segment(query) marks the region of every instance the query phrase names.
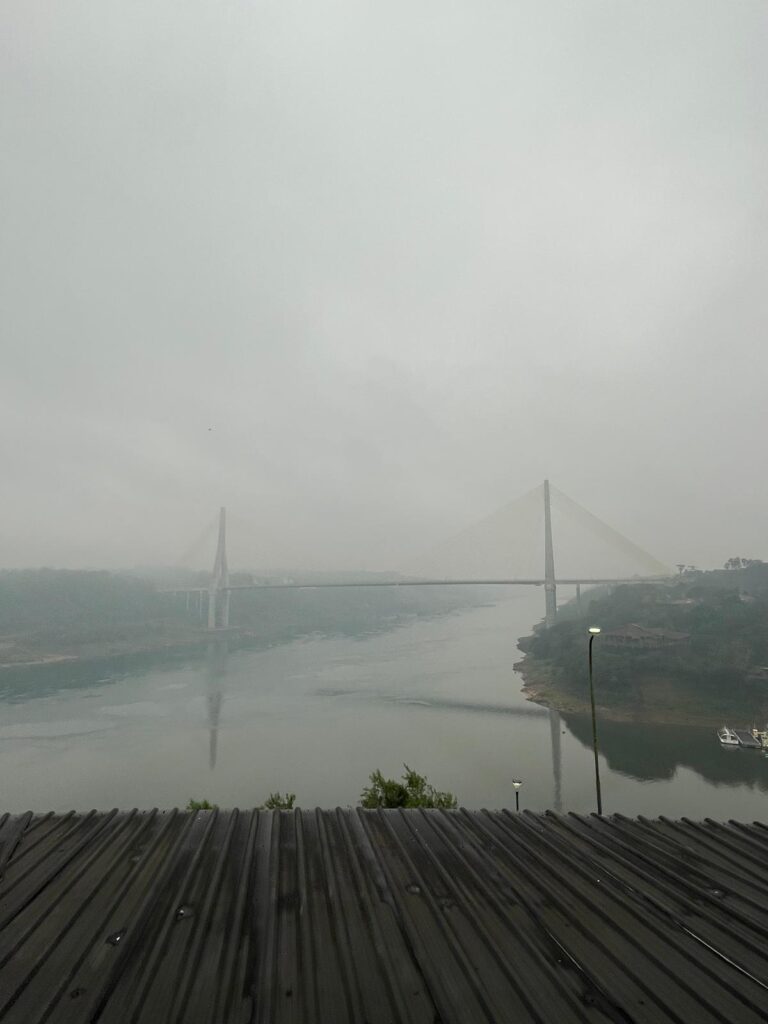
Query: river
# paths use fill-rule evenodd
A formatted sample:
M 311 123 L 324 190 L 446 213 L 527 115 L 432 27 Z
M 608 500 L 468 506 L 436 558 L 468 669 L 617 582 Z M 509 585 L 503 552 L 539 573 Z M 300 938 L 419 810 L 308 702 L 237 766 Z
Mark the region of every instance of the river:
M 0 680 L 0 807 L 8 811 L 184 806 L 189 798 L 207 799 L 224 807 L 253 807 L 275 790 L 295 792 L 302 807 L 354 804 L 374 767 L 394 776 L 405 762 L 473 808 L 514 806 L 513 777 L 522 779 L 521 808 L 585 812 L 595 810 L 590 724 L 587 716 L 552 713 L 525 700 L 513 664 L 521 657 L 515 643 L 540 615 L 540 593 L 525 591 L 499 603 L 405 621 L 396 627 L 343 635 L 312 634 L 289 642 L 227 651 L 222 642 L 170 663 L 156 662 L 128 670 L 116 662 L 94 678 L 93 666 L 68 667 L 65 686 L 49 668 L 44 681 L 20 688 Z M 712 729 L 599 722 L 604 812 L 751 820 L 765 817 L 768 759 L 755 751 L 721 749 Z

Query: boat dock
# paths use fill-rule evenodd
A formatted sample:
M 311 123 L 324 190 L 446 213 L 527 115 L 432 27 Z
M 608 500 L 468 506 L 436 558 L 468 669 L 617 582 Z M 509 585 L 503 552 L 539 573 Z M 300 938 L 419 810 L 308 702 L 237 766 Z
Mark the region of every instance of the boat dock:
M 761 744 L 759 740 L 755 738 L 749 730 L 734 729 L 733 731 L 738 739 L 741 746 L 751 748 L 761 749 Z

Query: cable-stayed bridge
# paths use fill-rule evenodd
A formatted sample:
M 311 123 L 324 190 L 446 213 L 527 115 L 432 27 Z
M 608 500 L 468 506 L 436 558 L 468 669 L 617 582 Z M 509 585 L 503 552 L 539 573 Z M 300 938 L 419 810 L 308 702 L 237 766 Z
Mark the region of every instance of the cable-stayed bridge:
M 245 590 L 371 587 L 405 587 L 483 585 L 508 586 L 539 586 L 544 588 L 546 625 L 553 625 L 557 617 L 557 587 L 575 584 L 578 594 L 582 585 L 656 582 L 668 579 L 672 574 L 669 568 L 546 481 L 542 485 L 443 543 L 422 559 L 414 572 L 388 580 L 247 583 L 231 582 L 227 554 L 227 511 L 222 507 L 219 514 L 217 548 L 208 588 L 173 587 L 172 593 L 196 596 L 201 615 L 207 602 L 207 627 L 212 631 L 229 629 L 231 599 L 234 592 Z M 552 521 L 553 496 L 557 506 L 586 534 L 617 552 L 638 571 L 621 573 L 587 572 L 556 574 Z M 511 512 L 522 508 L 535 511 L 543 521 L 543 573 L 523 576 L 508 572 L 501 573 L 483 572 L 483 565 L 497 565 L 501 560 L 499 554 L 509 536 L 509 519 Z
M 186 596 L 187 604 L 196 599 L 200 616 L 207 619 L 211 640 L 208 653 L 207 700 L 209 735 L 209 767 L 215 769 L 227 658 L 227 643 L 232 595 L 244 590 L 307 589 L 354 587 L 405 587 L 481 585 L 510 586 L 536 586 L 544 588 L 546 625 L 552 625 L 557 619 L 557 586 L 575 585 L 578 593 L 581 585 L 633 583 L 668 580 L 673 574 L 669 568 L 544 480 L 544 484 L 447 540 L 415 563 L 410 574 L 387 580 L 243 583 L 230 581 L 227 550 L 227 515 L 224 507 L 219 511 L 217 546 L 208 587 L 176 588 L 169 592 Z M 560 576 L 556 574 L 552 516 L 553 498 L 555 506 L 581 528 L 583 538 L 588 535 L 624 559 L 624 563 L 639 572 L 568 571 Z M 506 714 L 518 717 L 549 717 L 554 808 L 557 813 L 562 811 L 561 719 L 558 710 L 533 707 L 492 707 L 476 703 L 440 701 L 439 707 L 453 706 L 456 710 Z M 518 576 L 512 570 L 521 552 L 509 552 L 512 537 L 520 531 L 520 512 L 543 526 L 542 572 Z M 500 564 L 508 572 L 494 573 L 486 570 Z M 587 551 L 586 563 L 594 564 Z

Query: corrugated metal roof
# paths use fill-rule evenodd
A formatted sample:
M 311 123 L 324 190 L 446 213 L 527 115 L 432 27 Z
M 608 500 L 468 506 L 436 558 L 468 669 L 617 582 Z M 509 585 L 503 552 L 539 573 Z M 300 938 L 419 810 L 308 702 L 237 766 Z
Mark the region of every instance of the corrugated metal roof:
M 3 1021 L 196 1022 L 429 1022 L 686 1022 L 765 1022 L 768 999 L 768 828 L 749 824 L 455 811 L 374 811 L 350 810 L 288 812 L 145 812 L 7 816 L 0 820 L 0 1017 Z

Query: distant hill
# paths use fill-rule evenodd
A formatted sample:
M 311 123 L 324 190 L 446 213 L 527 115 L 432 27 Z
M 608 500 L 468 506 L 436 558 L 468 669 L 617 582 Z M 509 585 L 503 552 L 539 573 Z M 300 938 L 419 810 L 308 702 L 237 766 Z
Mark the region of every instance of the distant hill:
M 187 648 L 208 643 L 205 596 L 201 602 L 163 591 L 175 586 L 206 587 L 207 575 L 194 573 L 185 583 L 171 579 L 168 570 L 155 570 L 150 580 L 136 573 L 44 569 L 0 572 L 0 669 L 11 670 L 37 665 L 50 666 L 70 661 L 98 659 Z M 287 642 L 314 633 L 361 636 L 391 628 L 414 617 L 442 614 L 503 599 L 509 595 L 499 588 L 448 588 L 348 587 L 324 589 L 317 585 L 329 582 L 383 582 L 392 577 L 369 573 L 287 573 L 254 579 L 251 574 L 232 575 L 231 584 L 295 582 L 299 588 L 262 587 L 238 591 L 232 598 L 231 624 L 234 630 L 229 642 L 241 645 L 261 645 Z
M 35 570 L 0 571 L 0 634 L 33 630 L 89 628 L 148 621 L 158 617 L 162 603 L 153 585 L 149 582 L 104 571 L 84 571 L 41 569 Z

